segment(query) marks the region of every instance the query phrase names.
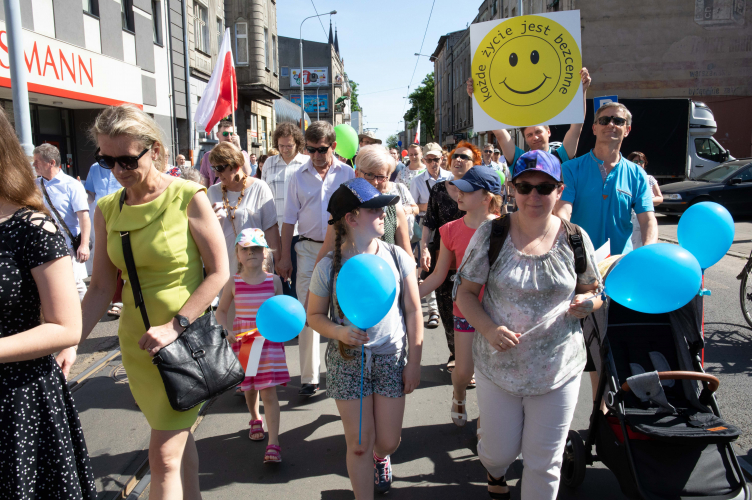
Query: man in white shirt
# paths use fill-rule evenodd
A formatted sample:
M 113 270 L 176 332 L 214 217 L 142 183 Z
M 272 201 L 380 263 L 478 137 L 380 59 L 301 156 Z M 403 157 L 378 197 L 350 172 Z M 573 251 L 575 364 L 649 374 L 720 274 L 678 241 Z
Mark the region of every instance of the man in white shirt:
M 285 203 L 291 176 L 310 158 L 300 153 L 305 145 L 305 140 L 299 127 L 292 123 L 285 122 L 278 125 L 273 135 L 273 146 L 280 151 L 279 155 L 273 156 L 265 160 L 260 179 L 266 182 L 272 192 L 276 208 L 278 224 L 281 233 L 285 216 Z M 297 298 L 296 289 L 297 260 L 294 248 L 298 241 L 297 224 L 294 228 L 290 249 L 292 268 L 290 281 L 283 281 L 283 293 Z
M 430 189 L 438 182 L 448 180 L 453 180 L 452 174 L 440 167 L 443 151 L 440 145 L 436 143 L 429 143 L 424 148 L 424 152 L 423 161 L 426 167 L 424 171 L 413 178 L 410 187 L 410 191 L 415 201 L 419 208 L 419 214 L 416 218 L 416 222 L 420 228 L 422 219 L 425 215 L 430 194 Z M 435 292 L 431 292 L 426 298 L 428 313 L 428 320 L 426 327 L 432 329 L 437 328 L 440 320 L 436 299 Z M 422 272 L 422 277 L 424 280 L 428 273 Z
M 33 149 L 33 166 L 39 176 L 36 180 L 37 185 L 42 193 L 44 202 L 65 238 L 72 259 L 75 280 L 80 300 L 83 300 L 87 289 L 83 280 L 88 276 L 85 265 L 90 256 L 89 243 L 91 227 L 87 195 L 83 185 L 75 179 L 62 172 L 60 166 L 61 157 L 58 149 L 50 144 L 43 144 Z M 70 236 L 77 237 L 80 233 L 81 239 L 78 249 L 74 251 Z
M 292 275 L 291 246 L 296 223 L 298 227 L 298 243 L 294 246 L 297 257 L 297 275 L 296 288 L 298 300 L 305 306 L 307 301 L 308 289 L 315 265 L 317 255 L 323 244 L 329 219 L 327 208 L 331 196 L 340 184 L 355 177 L 354 169 L 335 159 L 333 152 L 336 147 L 336 134 L 331 124 L 323 121 L 312 122 L 305 133 L 306 150 L 310 158 L 292 176 L 289 182 L 284 214 L 284 223 L 282 229 L 282 257 L 277 266 L 277 271 L 283 281 Z M 298 394 L 305 396 L 313 396 L 318 389 L 320 370 L 320 359 L 319 334 L 306 325 L 299 337 L 299 350 L 302 387 Z

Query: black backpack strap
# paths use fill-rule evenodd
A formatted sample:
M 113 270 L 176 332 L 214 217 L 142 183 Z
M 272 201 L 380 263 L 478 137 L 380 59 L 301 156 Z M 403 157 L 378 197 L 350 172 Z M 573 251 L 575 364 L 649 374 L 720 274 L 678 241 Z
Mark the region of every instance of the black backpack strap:
M 149 331 L 150 325 L 137 273 L 128 231 L 120 232 L 123 249 L 123 253 L 129 280 L 131 281 L 131 286 L 135 304 L 140 310 L 145 328 Z M 120 209 L 121 211 L 125 200 L 126 189 L 122 190 L 119 202 Z
M 586 251 L 585 251 L 581 228 L 577 225 L 570 222 L 564 219 L 561 219 L 567 234 L 569 244 L 574 254 L 575 260 L 575 270 L 577 274 L 582 274 L 586 272 L 588 268 L 588 263 Z
M 489 257 L 489 268 L 493 266 L 498 257 L 510 231 L 510 219 L 508 214 L 505 214 L 495 219 L 491 222 L 492 226 L 490 238 L 490 243 L 488 255 Z

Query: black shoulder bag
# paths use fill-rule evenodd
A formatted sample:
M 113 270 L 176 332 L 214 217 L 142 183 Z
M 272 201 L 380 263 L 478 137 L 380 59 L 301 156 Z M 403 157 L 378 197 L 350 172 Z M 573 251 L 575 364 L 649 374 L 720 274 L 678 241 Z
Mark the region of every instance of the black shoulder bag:
M 65 231 L 71 242 L 74 251 L 76 253 L 81 243 L 81 233 L 74 237 L 58 211 L 53 204 L 48 194 L 43 177 L 40 177 L 40 183 L 42 187 L 42 191 L 45 197 L 59 224 Z M 89 250 L 93 249 L 93 244 L 90 239 L 89 246 Z
M 153 357 L 152 362 L 158 367 L 171 407 L 177 411 L 186 411 L 211 398 L 238 385 L 244 378 L 244 371 L 226 339 L 228 334 L 217 322 L 213 312 L 209 312 L 196 320 L 172 343 L 164 347 Z M 126 266 L 134 298 L 135 304 L 140 310 L 146 331 L 151 328 L 137 274 L 128 232 L 120 232 Z M 120 200 L 121 211 L 125 198 L 125 189 L 123 188 Z

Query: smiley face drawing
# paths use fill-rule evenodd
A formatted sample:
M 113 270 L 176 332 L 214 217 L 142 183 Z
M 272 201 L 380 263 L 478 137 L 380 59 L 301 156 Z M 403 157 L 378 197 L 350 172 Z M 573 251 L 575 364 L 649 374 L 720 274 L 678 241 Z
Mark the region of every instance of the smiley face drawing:
M 534 36 L 523 35 L 512 39 L 501 46 L 492 59 L 489 79 L 492 87 L 499 99 L 513 106 L 529 106 L 539 103 L 551 95 L 555 91 L 561 75 L 559 59 L 555 49 L 547 40 Z
M 481 108 L 489 117 L 503 124 L 517 127 L 544 124 L 563 112 L 578 93 L 580 82 L 579 72 L 582 67 L 581 54 L 577 42 L 565 28 L 550 17 L 531 15 L 511 18 L 492 26 L 478 43 L 472 62 L 474 97 Z

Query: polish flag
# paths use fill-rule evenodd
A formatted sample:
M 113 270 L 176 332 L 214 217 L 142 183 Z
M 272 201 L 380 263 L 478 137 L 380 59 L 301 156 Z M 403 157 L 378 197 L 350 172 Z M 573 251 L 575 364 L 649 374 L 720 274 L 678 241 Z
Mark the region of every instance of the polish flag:
M 194 120 L 198 129 L 203 129 L 208 133 L 220 120 L 233 112 L 238 107 L 237 83 L 231 46 L 230 28 L 227 28 L 224 34 L 223 40 L 214 70 L 196 109 Z
M 419 118 L 417 125 L 417 128 L 413 144 L 420 144 L 420 127 L 421 123 Z

